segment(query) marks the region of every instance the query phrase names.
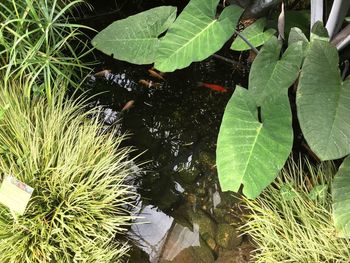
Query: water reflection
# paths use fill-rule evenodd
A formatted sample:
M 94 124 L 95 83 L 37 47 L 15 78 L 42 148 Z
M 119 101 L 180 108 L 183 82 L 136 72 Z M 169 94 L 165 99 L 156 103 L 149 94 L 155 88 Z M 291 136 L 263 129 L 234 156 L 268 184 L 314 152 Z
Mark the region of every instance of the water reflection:
M 140 209 L 137 214 L 144 216 L 136 220 L 134 225 L 132 225 L 129 236 L 141 249 L 149 255 L 149 261 L 152 263 L 158 262 L 165 243 L 168 235 L 173 223 L 174 219 L 171 217 L 160 211 L 153 206 L 149 205 L 142 207 L 142 201 L 140 204 Z
M 138 67 L 117 61 L 104 76 L 92 78 L 89 83 L 95 92 L 108 91 L 97 96 L 96 103 L 104 109 L 103 117 L 106 123 L 114 125 L 117 119 L 122 130 L 131 133 L 128 143 L 138 149 L 145 161 L 152 160 L 144 166 L 149 172 L 139 178 L 138 189 L 142 197 L 136 215 L 143 217 L 137 220 L 130 230 L 130 236 L 137 246 L 147 254 L 147 262 L 179 262 L 183 263 L 212 262 L 219 257 L 222 250 L 233 250 L 242 243 L 242 237 L 237 236 L 236 226 L 240 221 L 234 208 L 237 201 L 231 194 L 220 192 L 215 166 L 215 156 L 216 140 L 220 123 L 226 104 L 232 93 L 235 84 L 241 84 L 236 79 L 242 80 L 242 75 L 233 73 L 232 69 L 211 58 L 201 63 L 196 63 L 190 68 L 165 75 L 160 87 L 146 87 L 138 83 L 140 79 L 148 79 L 148 67 Z M 232 89 L 227 93 L 219 93 L 196 86 L 198 81 L 219 84 Z M 131 100 L 135 101 L 135 106 L 127 111 L 120 112 L 126 102 Z M 131 258 L 131 262 L 145 262 L 145 256 Z M 146 224 L 137 224 L 142 222 L 149 222 Z
M 151 205 L 143 206 L 139 213 L 145 218 L 136 220 L 136 224 L 133 225 L 130 231 L 130 238 L 134 240 L 139 247 L 141 249 L 149 255 L 149 262 L 154 263 L 168 261 L 172 261 L 181 255 L 182 260 L 186 257 L 188 262 L 191 253 L 187 253 L 193 248 L 201 246 L 200 238 L 199 225 L 194 223 L 193 230 L 176 222 L 173 217 L 167 215 Z M 144 222 L 148 222 L 145 225 Z

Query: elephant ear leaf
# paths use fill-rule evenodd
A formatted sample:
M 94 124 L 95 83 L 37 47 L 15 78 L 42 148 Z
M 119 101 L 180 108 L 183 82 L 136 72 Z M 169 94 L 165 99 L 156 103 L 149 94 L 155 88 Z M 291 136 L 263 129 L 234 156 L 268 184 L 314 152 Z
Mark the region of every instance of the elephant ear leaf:
M 169 72 L 189 66 L 193 61 L 201 61 L 219 50 L 232 35 L 243 10 L 239 6 L 231 5 L 225 8 L 217 20 L 215 17 L 217 6 L 220 0 L 191 0 L 176 20 L 170 27 L 160 44 L 155 63 L 155 68 L 163 72 Z
M 217 166 L 220 183 L 222 190 L 238 191 L 243 183 L 243 193 L 249 198 L 256 198 L 275 178 L 287 159 L 291 150 L 293 141 L 292 118 L 288 96 L 288 88 L 297 78 L 302 58 L 302 42 L 295 43 L 286 51 L 283 57 L 279 59 L 281 46 L 275 37 L 272 37 L 263 47 L 253 63 L 250 75 L 250 83 L 249 90 L 238 87 L 226 107 L 217 142 Z
M 108 55 L 113 55 L 115 59 L 124 60 L 136 64 L 150 64 L 155 61 L 155 57 L 159 44 L 158 36 L 162 33 L 167 30 L 170 25 L 176 19 L 176 7 L 168 6 L 163 6 L 148 10 L 115 22 L 110 25 L 95 36 L 92 41 L 92 45 L 97 49 Z
M 220 184 L 223 191 L 231 190 L 237 192 L 243 183 L 243 193 L 249 198 L 256 198 L 275 178 L 287 159 L 292 147 L 293 134 L 291 126 L 291 115 L 288 98 L 289 97 L 280 95 L 266 99 L 260 108 L 258 107 L 251 92 L 240 87 L 236 87 L 235 92 L 226 107 L 218 138 L 217 147 L 217 166 Z
M 335 47 L 328 42 L 317 39 L 313 39 L 310 44 L 302 69 L 298 87 L 296 100 L 297 104 L 298 119 L 304 136 L 312 151 L 322 160 L 338 159 L 345 156 L 350 153 L 350 79 L 342 80 L 338 66 L 339 60 L 338 53 Z
M 343 162 L 338 171 L 332 183 L 332 194 L 333 202 L 332 207 L 334 223 L 337 231 L 338 236 L 344 238 L 350 238 L 350 194 L 349 196 L 350 188 L 350 156 L 348 156 Z

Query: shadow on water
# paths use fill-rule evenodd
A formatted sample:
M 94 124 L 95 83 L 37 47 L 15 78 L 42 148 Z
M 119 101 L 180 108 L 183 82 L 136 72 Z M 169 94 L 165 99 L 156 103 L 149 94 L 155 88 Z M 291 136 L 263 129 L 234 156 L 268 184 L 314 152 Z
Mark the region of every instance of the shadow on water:
M 225 107 L 236 85 L 246 86 L 247 74 L 233 65 L 211 57 L 200 63 L 194 63 L 188 68 L 164 75 L 164 80 L 150 76 L 148 71 L 151 66 L 138 66 L 114 60 L 97 53 L 103 65 L 95 71 L 106 70 L 96 75 L 91 75 L 87 82 L 88 87 L 95 96 L 95 104 L 102 108 L 104 120 L 107 125 L 118 125 L 121 131 L 131 134 L 127 144 L 134 146 L 141 155 L 139 161 L 148 161 L 143 167 L 148 171 L 139 178 L 136 183 L 141 196 L 135 214 L 141 216 L 129 230 L 129 237 L 134 243 L 130 262 L 182 262 L 186 263 L 207 262 L 247 262 L 250 248 L 245 237 L 240 236 L 236 228 L 241 224 L 238 200 L 232 193 L 224 193 L 220 191 L 215 164 L 215 153 L 217 136 Z M 226 87 L 228 92 L 216 92 L 198 85 L 199 82 L 214 83 Z M 121 111 L 127 103 L 129 109 Z M 148 224 L 137 224 L 145 221 Z

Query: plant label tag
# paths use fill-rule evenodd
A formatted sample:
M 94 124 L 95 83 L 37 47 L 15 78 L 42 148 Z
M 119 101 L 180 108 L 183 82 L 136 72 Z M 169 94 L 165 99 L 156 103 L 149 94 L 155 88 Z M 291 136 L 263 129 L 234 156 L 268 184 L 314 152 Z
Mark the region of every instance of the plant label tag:
M 33 188 L 18 180 L 14 176 L 5 175 L 2 183 L 0 187 L 0 203 L 7 207 L 16 214 L 23 215 L 34 189 Z

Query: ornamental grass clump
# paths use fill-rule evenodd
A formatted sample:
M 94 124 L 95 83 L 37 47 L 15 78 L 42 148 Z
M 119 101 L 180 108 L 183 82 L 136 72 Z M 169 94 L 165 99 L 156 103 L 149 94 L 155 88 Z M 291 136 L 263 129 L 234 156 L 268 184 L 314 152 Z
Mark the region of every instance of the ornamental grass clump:
M 79 24 L 75 22 L 71 11 L 78 6 L 85 2 L 81 0 L 74 0 L 65 2 L 56 0 L 2 0 L 0 3 L 0 75 L 5 79 L 19 79 L 28 81 L 31 83 L 25 86 L 26 90 L 25 95 L 29 98 L 31 90 L 28 88 L 33 88 L 35 92 L 45 92 L 48 99 L 51 99 L 51 85 L 58 80 L 68 83 L 72 86 L 77 87 L 89 68 L 87 63 L 82 64 L 82 60 L 91 52 L 91 48 L 87 45 L 88 39 L 82 30 L 92 30 L 87 27 Z
M 255 200 L 245 200 L 249 215 L 248 220 L 243 229 L 244 232 L 249 234 L 257 248 L 254 258 L 256 262 L 272 263 L 289 262 L 349 262 L 350 256 L 350 240 L 338 238 L 332 221 L 331 208 L 330 182 L 335 173 L 334 167 L 332 163 L 324 163 L 316 167 L 312 166 L 309 162 L 297 162 L 291 161 L 286 169 L 282 171 L 276 182 L 265 190 L 260 197 Z
M 128 245 L 115 237 L 124 234 L 132 219 L 129 210 L 135 199 L 134 189 L 126 180 L 135 170 L 132 159 L 129 159 L 130 148 L 120 147 L 123 137 L 112 131 L 104 132 L 102 124 L 98 124 L 96 113 L 84 110 L 84 100 L 63 99 L 63 95 L 54 95 L 51 104 L 44 97 L 34 98 L 29 102 L 23 95 L 23 88 L 12 83 L 6 88 L 0 89 L 0 107 L 1 111 L 0 122 L 0 165 L 1 179 L 6 175 L 12 175 L 35 189 L 24 215 L 13 214 L 7 207 L 0 204 L 0 262 L 119 262 L 121 257 L 127 253 Z

